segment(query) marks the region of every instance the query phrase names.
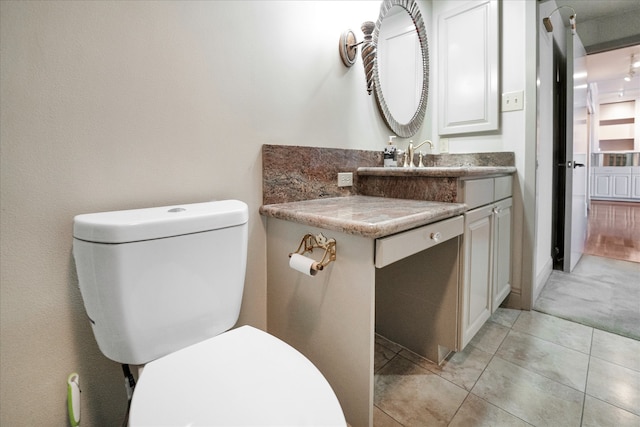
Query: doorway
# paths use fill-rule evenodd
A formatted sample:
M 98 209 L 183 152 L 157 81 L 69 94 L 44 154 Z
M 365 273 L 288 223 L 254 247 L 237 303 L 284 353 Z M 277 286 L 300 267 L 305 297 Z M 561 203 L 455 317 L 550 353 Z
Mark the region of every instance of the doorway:
M 553 269 L 563 270 L 565 253 L 565 224 L 566 164 L 567 160 L 566 155 L 567 151 L 566 146 L 567 89 L 566 74 L 566 61 L 558 45 L 554 40 L 553 57 L 553 69 L 555 76 L 553 90 L 553 179 L 552 219 L 552 249 Z

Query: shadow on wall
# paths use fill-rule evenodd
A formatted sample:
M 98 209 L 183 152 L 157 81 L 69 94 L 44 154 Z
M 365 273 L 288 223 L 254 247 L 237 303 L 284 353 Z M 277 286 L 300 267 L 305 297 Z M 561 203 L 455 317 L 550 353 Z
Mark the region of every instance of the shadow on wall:
M 73 334 L 78 366 L 76 371 L 80 378 L 81 400 L 81 425 L 94 426 L 106 425 L 113 426 L 121 425 L 125 417 L 127 405 L 127 398 L 122 370 L 118 363 L 112 361 L 103 355 L 99 349 L 87 316 L 79 287 L 74 258 L 71 252 L 69 258 L 69 265 L 68 296 L 73 308 L 71 329 Z M 61 381 L 61 393 L 65 390 L 66 378 Z

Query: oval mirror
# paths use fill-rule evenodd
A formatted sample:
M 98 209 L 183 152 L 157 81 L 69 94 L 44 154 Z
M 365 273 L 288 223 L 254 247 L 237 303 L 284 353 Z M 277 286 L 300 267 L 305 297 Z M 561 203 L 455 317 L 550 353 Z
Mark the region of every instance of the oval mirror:
M 427 36 L 422 16 L 415 0 L 384 0 L 381 6 L 380 13 L 373 34 L 373 43 L 376 49 L 373 71 L 374 88 L 377 105 L 388 127 L 400 137 L 409 137 L 414 135 L 423 123 L 427 106 L 429 69 Z

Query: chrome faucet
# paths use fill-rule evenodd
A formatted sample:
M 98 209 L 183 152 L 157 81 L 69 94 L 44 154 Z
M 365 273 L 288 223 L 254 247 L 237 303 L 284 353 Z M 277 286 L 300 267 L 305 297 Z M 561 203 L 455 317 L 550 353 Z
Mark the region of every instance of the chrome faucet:
M 408 161 L 408 165 L 407 162 L 407 158 L 406 157 L 404 166 L 407 167 L 415 167 L 413 159 L 415 150 L 419 148 L 426 143 L 428 143 L 432 151 L 434 147 L 432 141 L 428 140 L 426 140 L 414 147 L 412 142 L 409 143 L 408 152 L 407 150 Z

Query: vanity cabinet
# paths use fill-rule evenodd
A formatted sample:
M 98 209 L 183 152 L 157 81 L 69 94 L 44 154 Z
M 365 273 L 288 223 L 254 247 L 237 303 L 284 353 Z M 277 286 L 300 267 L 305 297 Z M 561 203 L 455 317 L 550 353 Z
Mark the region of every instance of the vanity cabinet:
M 348 423 L 354 426 L 373 426 L 374 375 L 375 282 L 376 274 L 373 258 L 375 240 L 269 217 L 267 227 L 267 331 L 285 341 L 306 356 L 322 373 L 329 382 L 337 396 Z M 337 259 L 312 277 L 290 269 L 288 254 L 296 250 L 305 233 L 317 234 L 322 233 L 328 238 L 335 238 Z M 320 258 L 316 249 L 310 257 Z
M 457 346 L 459 286 L 459 247 L 463 226 L 464 204 L 354 196 L 270 205 L 261 207 L 261 213 L 267 217 L 267 328 L 269 332 L 293 346 L 313 362 L 328 380 L 339 400 L 348 422 L 354 426 L 372 426 L 374 393 L 374 345 L 376 332 L 430 359 L 440 361 Z M 288 255 L 299 247 L 302 236 L 321 234 L 336 241 L 336 259 L 314 275 L 304 274 L 290 267 Z M 322 257 L 317 248 L 308 256 L 317 260 Z
M 509 294 L 511 289 L 511 240 L 512 176 L 489 178 L 474 180 L 460 180 L 459 196 L 470 209 L 464 215 L 464 230 L 462 248 L 462 279 L 460 299 L 460 312 L 459 351 L 464 348 Z

